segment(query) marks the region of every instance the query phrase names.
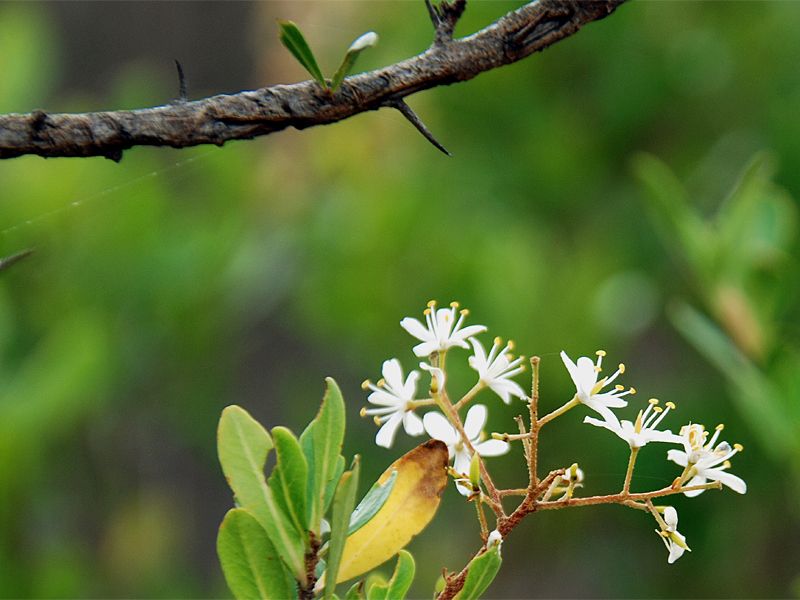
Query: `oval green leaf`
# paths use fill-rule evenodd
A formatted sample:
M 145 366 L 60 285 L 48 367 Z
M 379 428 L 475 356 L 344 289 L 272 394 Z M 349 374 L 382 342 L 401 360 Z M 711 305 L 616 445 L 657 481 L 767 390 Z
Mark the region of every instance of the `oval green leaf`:
M 232 509 L 226 515 L 220 527 L 217 542 L 217 550 L 227 585 L 238 600 L 259 598 L 280 600 L 297 597 L 296 585 L 291 575 L 281 561 L 275 548 L 264 530 L 254 517 L 243 509 Z
M 307 530 L 307 514 L 306 509 L 307 495 L 308 465 L 298 440 L 288 428 L 278 426 L 272 429 L 272 436 L 277 457 L 277 463 L 269 480 L 269 486 L 273 491 L 300 534 L 305 538 Z
M 471 561 L 465 582 L 463 588 L 455 597 L 456 600 L 476 600 L 482 595 L 492 582 L 496 576 L 500 568 L 502 561 L 499 545 L 496 545 Z

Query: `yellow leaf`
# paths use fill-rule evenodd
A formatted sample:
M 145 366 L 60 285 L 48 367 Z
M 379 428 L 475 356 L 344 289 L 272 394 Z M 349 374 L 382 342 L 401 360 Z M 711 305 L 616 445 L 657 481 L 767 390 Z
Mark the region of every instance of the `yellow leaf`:
M 438 507 L 441 495 L 447 483 L 448 450 L 445 444 L 438 440 L 429 440 L 409 452 L 390 465 L 377 482 L 384 483 L 396 469 L 398 474 L 391 492 L 385 503 L 369 521 L 347 538 L 336 583 L 350 579 L 370 570 L 391 558 L 430 522 Z

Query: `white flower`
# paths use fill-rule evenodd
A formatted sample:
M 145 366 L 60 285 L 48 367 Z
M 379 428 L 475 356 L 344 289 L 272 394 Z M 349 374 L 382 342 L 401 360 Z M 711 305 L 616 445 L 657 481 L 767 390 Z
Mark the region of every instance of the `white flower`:
M 627 442 L 632 449 L 644 447 L 647 443 L 654 441 L 681 444 L 682 440 L 681 436 L 674 434 L 669 430 L 662 431 L 655 429 L 671 409 L 676 408 L 672 402 L 666 402 L 666 409 L 659 408 L 657 399 L 651 399 L 646 410 L 640 410 L 635 423 L 628 420 L 601 420 L 590 417 L 585 417 L 583 422 L 608 429 Z
M 671 564 L 683 555 L 686 550 L 691 551 L 685 541 L 685 537 L 677 531 L 678 516 L 676 511 L 673 507 L 669 506 L 664 509 L 663 519 L 667 527 L 666 530 L 656 530 L 663 541 L 669 552 L 668 563 Z
M 480 381 L 496 393 L 506 404 L 510 404 L 510 397 L 515 396 L 523 400 L 528 399 L 520 385 L 509 379 L 525 370 L 521 365 L 523 358 L 519 357 L 512 360 L 512 355 L 508 353 L 513 347 L 510 342 L 501 348 L 502 341 L 496 337 L 488 356 L 478 339 L 472 338 L 471 342 L 474 350 L 474 355 L 469 357 L 468 361 L 470 366 L 478 372 Z
M 431 300 L 424 312 L 427 326 L 423 325 L 419 320 L 409 317 L 404 318 L 400 324 L 410 334 L 423 342 L 414 347 L 413 350 L 418 357 L 426 357 L 435 352 L 443 352 L 454 346 L 469 348 L 465 340 L 486 330 L 486 326 L 474 325 L 461 328 L 464 318 L 468 313 L 467 309 L 460 310 L 458 320 L 455 315 L 459 304 L 452 302 L 449 308 L 436 309 L 436 302 Z
M 437 367 L 434 367 L 426 363 L 420 363 L 419 367 L 431 373 L 432 380 L 430 387 L 432 394 L 439 394 L 445 385 L 445 374 L 443 370 Z
M 408 434 L 414 436 L 421 435 L 424 431 L 422 420 L 413 411 L 412 403 L 416 392 L 416 385 L 420 374 L 416 371 L 411 371 L 404 382 L 401 365 L 397 359 L 391 359 L 384 362 L 382 369 L 383 378 L 375 385 L 368 381 L 364 382 L 364 387 L 373 391 L 368 398 L 369 402 L 377 406 L 377 408 L 362 408 L 360 416 L 374 415 L 375 424 L 382 425 L 376 436 L 376 444 L 383 447 L 389 448 L 393 443 L 397 430 L 401 423 Z
M 744 448 L 739 444 L 734 444 L 733 448 L 729 443 L 724 441 L 714 446 L 723 428 L 722 424 L 716 427 L 715 432 L 707 442 L 708 433 L 701 424 L 689 424 L 681 429 L 681 440 L 684 446 L 684 451 L 672 449 L 668 451 L 667 458 L 685 468 L 689 468 L 687 475 L 691 474 L 691 478 L 686 482 L 686 486 L 702 485 L 709 481 L 717 481 L 741 494 L 747 493 L 747 482 L 725 470 L 730 467 L 729 459 Z M 705 490 L 694 490 L 683 493 L 690 498 L 700 494 Z
M 634 387 L 626 391 L 624 386 L 616 385 L 613 390 L 602 392 L 603 388 L 615 381 L 617 377 L 625 371 L 625 365 L 620 363 L 618 369 L 610 376 L 598 379 L 605 351 L 597 351 L 597 360 L 595 364 L 589 357 L 579 357 L 576 365 L 563 350 L 561 353 L 561 357 L 576 387 L 576 397 L 579 401 L 602 415 L 609 421 L 617 420 L 609 408 L 616 408 L 625 407 L 628 403 L 621 397 L 635 393 Z
M 454 460 L 454 470 L 468 479 L 472 455 L 458 432 L 440 412 L 429 412 L 423 418 L 424 428 L 431 437 L 442 441 L 447 445 L 450 458 Z M 499 456 L 509 451 L 509 444 L 505 441 L 490 439 L 481 441 L 481 434 L 487 418 L 487 410 L 484 405 L 476 404 L 469 409 L 464 422 L 464 430 L 472 446 L 480 457 Z M 471 491 L 465 486 L 457 485 L 459 491 L 464 495 L 468 495 Z

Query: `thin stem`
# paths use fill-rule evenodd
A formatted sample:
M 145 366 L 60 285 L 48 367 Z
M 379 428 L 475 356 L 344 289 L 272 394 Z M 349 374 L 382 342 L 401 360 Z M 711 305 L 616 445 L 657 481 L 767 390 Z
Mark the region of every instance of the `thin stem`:
M 645 501 L 649 499 L 667 496 L 682 493 L 687 491 L 691 491 L 713 489 L 721 489 L 721 485 L 718 481 L 705 484 L 675 488 L 669 487 L 651 492 L 642 493 L 624 494 L 621 493 L 609 495 L 567 499 L 548 502 L 541 502 L 537 503 L 537 509 L 557 509 L 575 506 L 585 506 L 603 504 L 625 504 L 630 501 Z
M 527 488 L 515 488 L 511 489 L 502 489 L 497 491 L 501 497 L 510 496 L 526 496 L 530 490 Z
M 537 429 L 541 428 L 545 424 L 560 416 L 581 403 L 576 394 L 575 397 L 557 409 L 537 420 Z
M 484 382 L 479 380 L 458 402 L 453 405 L 453 408 L 458 411 L 471 401 L 485 386 Z
M 488 528 L 485 516 L 483 510 L 483 503 L 479 501 L 474 502 L 476 509 L 478 520 L 480 524 L 481 532 L 481 537 L 485 544 L 488 537 Z
M 530 358 L 532 377 L 532 390 L 531 399 L 529 403 L 529 408 L 531 429 L 530 434 L 528 467 L 529 469 L 529 486 L 533 489 L 538 483 L 538 435 L 541 424 L 538 419 L 539 387 L 539 371 L 540 359 L 537 355 Z
M 436 405 L 437 401 L 432 398 L 427 399 L 413 400 L 408 402 L 408 408 L 414 409 L 427 406 Z
M 625 495 L 629 494 L 633 471 L 634 471 L 635 464 L 639 449 L 638 447 L 632 447 L 631 450 L 628 464 L 623 487 L 622 493 Z
M 521 436 L 526 436 L 521 438 L 522 439 L 524 454 L 527 463 L 530 468 L 531 446 L 530 436 L 528 433 L 524 422 L 521 416 L 517 415 L 514 420 L 517 422 L 519 431 Z

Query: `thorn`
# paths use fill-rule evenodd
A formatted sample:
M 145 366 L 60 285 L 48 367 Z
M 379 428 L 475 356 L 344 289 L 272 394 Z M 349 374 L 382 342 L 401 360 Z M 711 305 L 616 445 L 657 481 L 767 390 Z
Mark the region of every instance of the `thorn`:
M 424 0 L 436 32 L 434 43 L 436 45 L 441 45 L 452 40 L 455 27 L 466 7 L 467 0 L 441 0 L 438 5 L 434 5 L 432 0 Z
M 33 248 L 29 248 L 16 253 L 6 257 L 0 258 L 0 271 L 5 270 L 14 264 L 24 259 L 33 254 L 35 250 Z
M 186 80 L 185 76 L 184 71 L 181 64 L 177 59 L 173 59 L 176 67 L 179 81 L 179 95 L 176 102 L 180 103 L 184 103 L 188 101 L 188 97 Z
M 390 101 L 387 105 L 398 110 L 427 140 L 439 150 L 448 156 L 453 156 L 433 135 L 412 109 L 401 99 Z

